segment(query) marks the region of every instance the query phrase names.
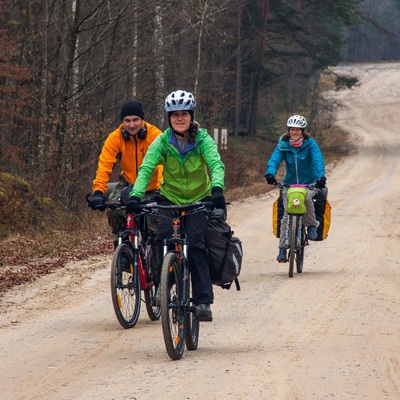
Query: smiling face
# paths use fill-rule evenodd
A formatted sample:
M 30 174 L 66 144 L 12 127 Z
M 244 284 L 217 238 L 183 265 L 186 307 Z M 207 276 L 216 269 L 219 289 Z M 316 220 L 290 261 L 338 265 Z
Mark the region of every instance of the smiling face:
M 191 116 L 189 112 L 187 111 L 176 111 L 171 114 L 170 120 L 171 124 L 173 130 L 179 133 L 185 133 L 189 129 L 191 120 Z
M 132 136 L 136 136 L 142 127 L 142 119 L 138 116 L 127 116 L 123 118 L 123 128 Z
M 295 141 L 299 139 L 301 137 L 302 133 L 302 129 L 300 128 L 290 127 L 289 130 L 290 138 Z

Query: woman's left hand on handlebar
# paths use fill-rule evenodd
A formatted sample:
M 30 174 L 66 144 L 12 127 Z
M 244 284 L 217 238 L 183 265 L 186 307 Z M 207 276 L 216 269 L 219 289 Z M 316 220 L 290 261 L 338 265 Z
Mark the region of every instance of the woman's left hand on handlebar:
M 315 185 L 315 188 L 321 189 L 326 187 L 326 177 L 320 177 L 317 181 Z

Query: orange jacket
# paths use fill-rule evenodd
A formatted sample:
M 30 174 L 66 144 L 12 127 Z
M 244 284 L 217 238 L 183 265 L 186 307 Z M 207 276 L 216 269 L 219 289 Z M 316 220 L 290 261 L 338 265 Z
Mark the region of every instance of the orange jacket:
M 123 124 L 120 125 L 114 132 L 110 133 L 104 143 L 99 159 L 96 177 L 93 182 L 92 191 L 100 191 L 104 194 L 106 191 L 110 176 L 117 161 L 118 161 L 125 180 L 130 184 L 135 183 L 139 170 L 149 146 L 162 132 L 157 127 L 145 122 L 143 126 L 148 130 L 144 139 L 140 139 L 136 136 L 129 139 L 129 141 L 124 140 L 122 133 Z M 154 172 L 146 191 L 159 189 L 162 176 L 162 166 L 159 166 Z

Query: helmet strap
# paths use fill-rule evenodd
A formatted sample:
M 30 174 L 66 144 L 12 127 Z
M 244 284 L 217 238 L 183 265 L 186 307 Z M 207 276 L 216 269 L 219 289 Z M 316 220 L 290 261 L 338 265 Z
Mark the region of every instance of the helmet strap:
M 187 136 L 189 132 L 187 130 L 185 133 L 181 133 L 174 130 L 173 129 L 173 133 L 183 138 L 187 137 Z

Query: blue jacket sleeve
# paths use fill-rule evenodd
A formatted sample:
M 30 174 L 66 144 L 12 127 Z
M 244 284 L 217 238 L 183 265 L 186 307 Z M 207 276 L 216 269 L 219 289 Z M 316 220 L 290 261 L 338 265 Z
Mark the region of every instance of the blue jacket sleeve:
M 321 177 L 325 176 L 325 165 L 323 156 L 321 151 L 318 145 L 314 139 L 310 140 L 310 148 L 312 156 L 314 173 L 317 179 L 321 178 Z
M 269 160 L 267 165 L 266 174 L 271 174 L 275 176 L 280 165 L 283 160 L 283 153 L 279 148 L 277 145 Z

